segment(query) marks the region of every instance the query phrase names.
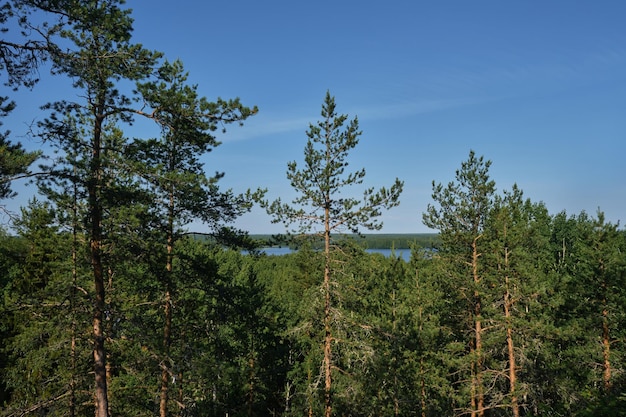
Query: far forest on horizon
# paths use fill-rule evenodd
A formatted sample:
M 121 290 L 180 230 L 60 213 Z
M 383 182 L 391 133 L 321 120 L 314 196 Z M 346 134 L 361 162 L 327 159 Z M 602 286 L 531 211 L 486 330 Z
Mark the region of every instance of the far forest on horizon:
M 323 94 L 320 116 L 302 135 L 303 155 L 286 163 L 286 180 L 296 195 L 292 201 L 268 200 L 266 188 L 238 192 L 220 187 L 221 172 L 211 175 L 202 161 L 220 151 L 215 132 L 241 124 L 258 113 L 257 107 L 243 105 L 238 98 L 208 100 L 189 80 L 184 64 L 133 42 L 133 19 L 123 0 L 57 1 L 7 0 L 0 9 L 0 72 L 8 86 L 0 100 L 0 119 L 15 109 L 16 89 L 37 89 L 38 75 L 45 72 L 73 84 L 65 99 L 41 104 L 42 120 L 31 127 L 33 138 L 46 142 L 45 150 L 28 151 L 8 132 L 0 132 L 0 209 L 10 220 L 0 228 L 0 417 L 60 416 L 131 417 L 442 417 L 626 417 L 626 230 L 597 213 L 550 213 L 544 203 L 528 199 L 517 185 L 500 190 L 490 175 L 491 161 L 471 150 L 449 178 L 435 178 L 426 212 L 416 214 L 433 234 L 382 234 L 381 216 L 401 203 L 405 182 L 390 176 L 384 186 L 371 187 L 365 170 L 348 163 L 362 136 L 358 119 L 342 114 L 330 90 Z M 254 208 L 260 208 L 285 229 L 281 244 L 272 235 L 254 235 L 233 225 Z M 5 208 L 19 181 L 31 181 L 36 195 L 15 214 Z M 296 245 L 299 250 L 273 257 L 257 249 L 266 245 Z M 155 124 L 157 137 L 137 135 L 129 126 L 137 120 Z M 410 260 L 366 249 L 410 249 Z M 207 233 L 189 233 L 188 226 L 203 223 Z
M 440 243 L 440 240 L 437 233 L 364 233 L 359 235 L 351 234 L 341 235 L 337 237 L 338 242 L 344 239 L 351 239 L 358 245 L 366 249 L 387 249 L 391 250 L 398 249 L 427 248 L 437 248 Z M 256 247 L 286 247 L 297 248 L 301 245 L 303 240 L 311 243 L 311 247 L 316 248 L 323 248 L 323 240 L 312 236 L 291 236 L 283 234 L 249 234 L 249 237 Z M 201 234 L 189 233 L 191 235 L 200 240 L 208 238 Z

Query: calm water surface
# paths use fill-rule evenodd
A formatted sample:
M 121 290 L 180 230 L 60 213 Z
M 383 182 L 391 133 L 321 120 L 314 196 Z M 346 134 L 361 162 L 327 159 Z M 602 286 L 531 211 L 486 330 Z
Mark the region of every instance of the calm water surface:
M 367 249 L 366 252 L 371 253 L 380 253 L 387 257 L 391 256 L 392 253 L 402 258 L 404 260 L 409 262 L 411 254 L 411 249 L 396 249 L 392 251 L 391 249 Z M 288 254 L 293 252 L 293 250 L 287 247 L 267 247 L 260 250 L 268 255 L 273 255 L 278 256 Z

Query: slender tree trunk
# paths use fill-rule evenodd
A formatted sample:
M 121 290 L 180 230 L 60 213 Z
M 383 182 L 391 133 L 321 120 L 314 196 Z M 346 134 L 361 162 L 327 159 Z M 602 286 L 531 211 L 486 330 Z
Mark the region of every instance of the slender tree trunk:
M 331 396 L 332 382 L 331 374 L 332 366 L 332 340 L 331 317 L 331 296 L 330 292 L 331 288 L 330 281 L 330 238 L 329 209 L 327 204 L 325 211 L 325 259 L 324 282 L 323 284 L 325 296 L 324 313 L 324 325 L 325 329 L 324 352 L 325 393 L 324 400 L 325 417 L 331 417 L 332 413 L 332 400 Z
M 105 291 L 102 273 L 102 262 L 100 254 L 101 246 L 100 238 L 98 233 L 90 240 L 91 252 L 95 289 L 95 302 L 93 318 L 93 334 L 94 344 L 93 355 L 94 361 L 96 408 L 96 417 L 108 417 L 108 397 L 107 388 L 105 338 L 103 330 L 103 321 L 105 304 L 104 300 L 105 296 Z M 99 209 L 98 213 L 94 214 L 94 218 L 99 218 Z
M 91 245 L 92 266 L 93 270 L 96 295 L 93 319 L 93 330 L 94 346 L 93 353 L 94 363 L 95 385 L 96 417 L 108 417 L 108 397 L 107 388 L 105 338 L 103 330 L 103 320 L 105 304 L 104 297 L 105 292 L 102 274 L 102 267 L 100 253 L 100 238 L 91 238 Z
M 69 403 L 68 406 L 69 410 L 68 413 L 69 417 L 76 417 L 76 339 L 75 335 L 76 327 L 74 321 L 72 324 L 72 332 L 70 352 L 70 356 L 71 376 L 69 389 L 70 389 Z
M 324 401 L 324 413 L 325 417 L 331 417 L 332 413 L 332 374 L 332 343 L 331 312 L 331 285 L 330 281 L 331 277 L 330 266 L 330 196 L 326 194 L 326 200 L 324 220 L 325 230 L 324 237 L 325 245 L 324 249 L 325 257 L 324 277 L 323 286 L 325 298 L 324 307 L 324 326 L 325 330 L 324 347 L 324 370 L 325 378 Z
M 482 311 L 482 307 L 480 294 L 477 287 L 480 283 L 480 277 L 478 271 L 478 260 L 480 256 L 478 252 L 477 242 L 480 236 L 477 236 L 472 243 L 472 268 L 473 280 L 475 285 L 474 298 L 474 323 L 475 371 L 473 377 L 473 396 L 476 396 L 472 401 L 472 415 L 477 412 L 478 417 L 484 417 L 484 399 L 482 375 L 482 321 L 481 317 Z
M 112 365 L 111 354 L 108 350 L 106 353 L 106 372 L 107 386 L 111 386 L 110 385 L 112 378 Z M 110 341 L 113 334 L 111 317 L 109 313 L 108 317 L 105 317 L 105 333 L 107 336 L 106 338 L 107 342 Z M 107 269 L 107 283 L 106 292 L 110 295 L 113 291 L 113 272 L 109 265 Z M 105 306 L 110 306 L 112 302 L 110 296 L 105 302 Z M 109 406 L 108 413 L 110 417 L 112 414 L 110 397 L 109 400 Z
M 470 355 L 472 359 L 470 367 L 471 367 L 471 375 L 470 398 L 470 413 L 471 417 L 477 417 L 477 398 L 476 391 L 477 393 L 476 376 L 476 361 L 474 358 L 475 351 L 475 347 L 473 344 L 470 350 Z
M 508 257 L 509 251 L 505 246 L 505 270 L 507 271 L 505 275 L 505 282 L 504 309 L 506 325 L 506 331 L 507 347 L 509 363 L 509 380 L 511 400 L 511 407 L 514 417 L 519 417 L 519 408 L 516 384 L 517 384 L 516 364 L 515 347 L 514 349 L 513 333 L 511 321 L 512 317 L 511 313 L 513 302 L 510 293 L 508 271 L 509 261 Z
M 88 184 L 88 196 L 91 226 L 90 246 L 91 264 L 93 273 L 95 292 L 95 299 L 93 317 L 93 340 L 94 344 L 93 351 L 95 382 L 95 393 L 96 417 L 108 417 L 109 413 L 106 371 L 106 362 L 105 339 L 103 328 L 103 324 L 105 305 L 105 294 L 104 273 L 102 259 L 102 204 L 100 200 L 101 173 L 102 169 L 101 160 L 101 141 L 103 117 L 99 115 L 103 114 L 99 111 L 94 126 L 94 132 L 92 146 L 92 156 L 90 168 L 90 178 Z
M 180 370 L 178 374 L 177 385 L 178 383 L 178 399 L 179 407 L 177 415 L 179 416 L 179 417 L 183 415 L 183 412 L 185 408 L 184 401 L 184 392 L 183 388 L 184 380 L 184 375 L 182 370 Z
M 282 415 L 287 415 L 291 408 L 291 381 L 287 377 L 285 384 L 285 389 L 284 402 L 285 406 Z M 293 368 L 293 360 L 291 344 L 289 348 L 288 361 L 289 369 Z
M 169 347 L 171 335 L 171 322 L 172 318 L 171 305 L 171 293 L 168 288 L 165 293 L 164 308 L 164 318 L 165 320 L 163 334 L 163 344 L 164 354 L 161 375 L 161 387 L 160 396 L 159 417 L 167 417 L 168 393 L 169 371 L 168 361 L 169 363 Z
M 482 322 L 480 317 L 481 305 L 480 301 L 477 301 L 476 306 L 476 320 L 475 324 L 476 340 L 476 371 L 475 376 L 477 404 L 476 405 L 479 417 L 484 417 L 484 400 L 482 366 L 483 366 L 482 355 Z
M 163 351 L 164 356 L 163 361 L 161 375 L 161 386 L 159 412 L 159 417 L 167 417 L 168 398 L 169 390 L 169 354 L 171 341 L 172 321 L 172 293 L 170 284 L 173 267 L 174 221 L 175 197 L 172 189 L 169 193 L 168 213 L 167 236 L 166 278 L 165 283 L 166 287 L 164 305 Z
M 77 370 L 76 361 L 76 331 L 77 327 L 76 308 L 77 280 L 78 276 L 77 269 L 78 235 L 77 236 L 78 220 L 78 188 L 76 180 L 77 171 L 76 164 L 74 164 L 73 171 L 74 176 L 73 183 L 72 227 L 72 285 L 70 293 L 71 313 L 72 317 L 71 332 L 70 359 L 71 372 L 69 405 L 69 417 L 76 417 L 76 374 Z

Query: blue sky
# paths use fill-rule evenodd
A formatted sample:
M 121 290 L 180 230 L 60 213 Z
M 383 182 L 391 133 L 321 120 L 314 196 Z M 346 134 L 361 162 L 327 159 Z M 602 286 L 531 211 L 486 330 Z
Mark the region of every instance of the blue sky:
M 258 105 L 260 112 L 241 127 L 232 126 L 219 139 L 224 143 L 205 159 L 208 172 L 225 171 L 222 186 L 239 191 L 259 187 L 268 188 L 268 197 L 289 200 L 294 197 L 285 175 L 287 161 L 301 161 L 309 122 L 317 122 L 326 90 L 335 96 L 339 112 L 358 117 L 363 135 L 349 162 L 354 169 L 365 167 L 367 186 L 391 185 L 396 176 L 406 182 L 400 206 L 382 215 L 385 233 L 429 232 L 420 219 L 431 201 L 432 181 L 448 183 L 471 149 L 493 162 L 490 172 L 500 191 L 516 183 L 532 201 L 544 201 L 551 213 L 585 211 L 594 214 L 599 207 L 611 222 L 626 219 L 626 1 L 528 1 L 320 1 L 310 2 L 276 1 L 201 2 L 188 0 L 150 2 L 128 1 L 136 22 L 134 41 L 164 52 L 170 60 L 181 58 L 200 92 L 210 99 L 240 97 L 244 105 Z M 45 80 L 31 93 L 20 94 L 20 111 L 4 125 L 18 135 L 25 132 L 24 117 L 39 118 L 36 109 L 45 95 L 61 87 Z M 284 230 L 259 209 L 239 220 L 237 225 L 253 233 L 274 233 Z

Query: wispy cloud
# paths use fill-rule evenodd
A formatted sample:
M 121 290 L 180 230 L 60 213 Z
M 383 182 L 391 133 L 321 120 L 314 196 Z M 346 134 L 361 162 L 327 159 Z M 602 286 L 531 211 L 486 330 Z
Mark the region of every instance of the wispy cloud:
M 405 100 L 382 104 L 378 101 L 370 106 L 364 105 L 352 105 L 344 103 L 338 111 L 343 114 L 348 114 L 350 118 L 357 116 L 361 120 L 375 121 L 397 119 L 411 116 L 478 104 L 494 100 L 490 98 L 466 98 L 444 99 L 421 99 L 417 98 L 412 100 Z M 228 141 L 240 141 L 292 132 L 303 132 L 308 129 L 309 123 L 315 123 L 320 115 L 298 115 L 282 118 L 276 114 L 265 115 L 261 113 L 246 121 L 243 127 L 235 126 L 229 127 L 225 135 L 219 140 Z
M 353 113 L 361 119 L 378 120 L 384 120 L 401 118 L 440 111 L 448 109 L 462 107 L 486 102 L 493 100 L 488 98 L 464 98 L 442 99 L 421 99 L 417 98 L 412 100 L 405 100 L 401 102 L 382 105 L 376 105 L 369 107 L 356 107 Z
M 338 99 L 339 113 L 346 113 L 351 117 L 358 116 L 360 120 L 378 121 L 400 119 L 412 116 L 471 106 L 558 89 L 569 88 L 584 80 L 597 79 L 598 74 L 609 74 L 620 73 L 626 58 L 626 49 L 602 44 L 592 52 L 566 51 L 540 60 L 530 61 L 525 57 L 513 53 L 497 61 L 474 63 L 468 66 L 440 68 L 435 72 L 422 72 L 416 77 L 383 78 L 372 84 L 365 85 L 361 82 L 345 86 L 345 90 Z M 290 132 L 304 132 L 311 123 L 319 119 L 319 113 L 306 114 L 289 107 L 262 112 L 245 123 L 245 127 L 231 126 L 221 140 L 237 141 L 282 134 Z
M 266 116 L 261 113 L 245 122 L 243 127 L 237 126 L 231 126 L 227 128 L 227 133 L 219 140 L 228 141 L 238 141 L 251 139 L 264 136 L 270 136 L 299 130 L 304 131 L 308 126 L 312 119 L 304 117 L 280 118 L 275 115 Z

